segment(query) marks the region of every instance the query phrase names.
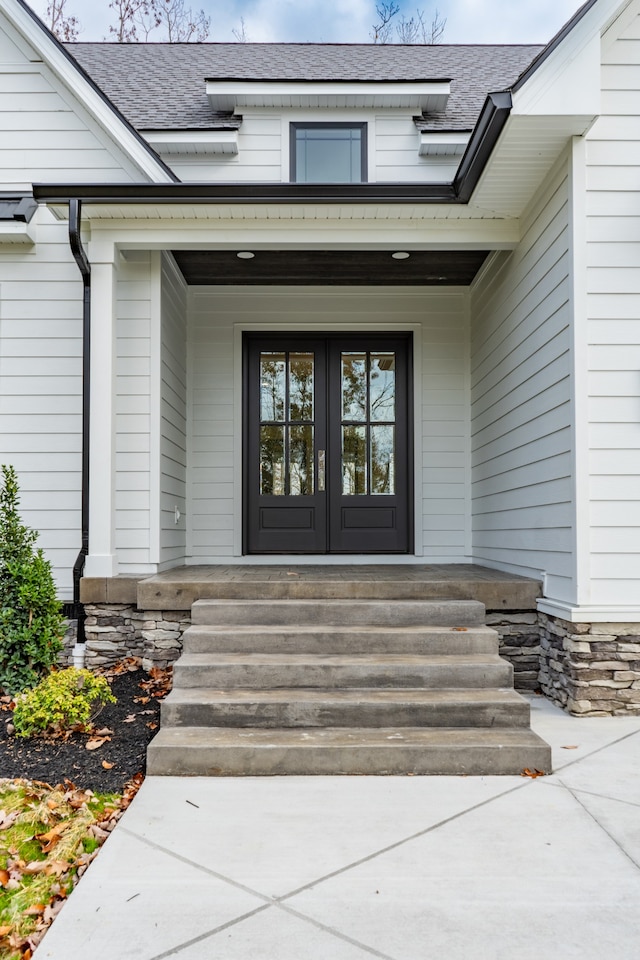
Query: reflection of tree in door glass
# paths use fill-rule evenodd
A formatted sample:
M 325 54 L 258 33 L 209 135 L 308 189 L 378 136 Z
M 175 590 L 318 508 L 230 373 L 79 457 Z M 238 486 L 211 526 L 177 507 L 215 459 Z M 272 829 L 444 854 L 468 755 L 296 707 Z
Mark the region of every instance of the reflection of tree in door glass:
M 260 421 L 275 421 L 282 422 L 284 417 L 286 390 L 286 362 L 284 353 L 262 353 L 260 363 Z
M 260 430 L 260 492 L 265 495 L 274 495 L 281 496 L 285 494 L 285 463 L 284 440 L 284 427 L 276 425 L 261 425 Z
M 395 356 L 392 352 L 382 354 L 371 354 L 370 361 L 370 419 L 374 422 L 393 422 L 395 418 Z
M 342 419 L 350 421 L 362 421 L 366 419 L 366 354 L 358 353 L 342 353 Z
M 314 375 L 313 354 L 297 354 L 291 353 L 289 361 L 290 378 L 289 391 L 289 417 L 291 421 L 313 421 L 313 407 Z

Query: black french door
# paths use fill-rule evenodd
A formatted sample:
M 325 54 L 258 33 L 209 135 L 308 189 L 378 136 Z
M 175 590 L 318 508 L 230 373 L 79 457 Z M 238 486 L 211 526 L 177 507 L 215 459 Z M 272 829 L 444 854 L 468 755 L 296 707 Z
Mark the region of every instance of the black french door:
M 245 358 L 245 474 L 244 483 L 245 549 L 247 553 L 407 553 L 411 548 L 410 523 L 411 475 L 410 424 L 410 336 L 356 335 L 247 335 Z

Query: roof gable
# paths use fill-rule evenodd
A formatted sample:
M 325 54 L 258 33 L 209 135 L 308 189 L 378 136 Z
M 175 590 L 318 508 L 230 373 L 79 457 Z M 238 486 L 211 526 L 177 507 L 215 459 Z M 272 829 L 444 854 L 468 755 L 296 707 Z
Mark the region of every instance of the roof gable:
M 6 56 L 11 45 L 22 52 L 35 65 L 41 63 L 50 73 L 66 99 L 78 102 L 106 135 L 128 159 L 141 176 L 155 182 L 168 182 L 175 179 L 174 175 L 137 132 L 125 117 L 121 115 L 104 94 L 49 31 L 23 0 L 0 0 L 0 26 L 4 20 L 12 39 L 4 42 Z

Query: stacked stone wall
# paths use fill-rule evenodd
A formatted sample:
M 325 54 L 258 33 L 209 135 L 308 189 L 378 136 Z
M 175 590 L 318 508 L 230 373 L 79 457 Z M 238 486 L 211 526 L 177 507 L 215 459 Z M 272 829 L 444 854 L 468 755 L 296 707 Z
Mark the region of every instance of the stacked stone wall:
M 486 623 L 498 632 L 500 639 L 500 654 L 514 666 L 514 687 L 522 692 L 541 690 L 550 699 L 576 716 L 631 715 L 640 714 L 640 623 L 606 624 L 572 623 L 532 611 L 487 611 Z M 86 603 L 86 666 L 90 669 L 104 668 L 130 656 L 141 658 L 144 669 L 169 666 L 179 657 L 182 649 L 182 635 L 191 622 L 189 611 L 140 611 L 131 603 Z M 71 663 L 75 634 L 75 622 L 70 622 L 60 659 L 61 663 Z
M 512 663 L 514 670 L 514 688 L 520 691 L 535 691 L 539 689 L 540 639 L 538 625 L 538 616 L 536 611 L 493 612 L 486 611 L 486 624 L 498 632 L 500 639 L 500 656 Z
M 190 623 L 190 617 L 186 612 L 150 611 L 141 611 L 129 604 L 85 604 L 86 617 L 85 626 L 86 639 L 85 662 L 89 669 L 105 667 L 127 657 L 138 657 L 142 659 L 143 668 L 148 671 L 154 667 L 168 667 L 179 657 L 182 649 L 182 635 Z
M 640 623 L 573 623 L 540 614 L 540 686 L 546 696 L 576 716 L 640 715 Z

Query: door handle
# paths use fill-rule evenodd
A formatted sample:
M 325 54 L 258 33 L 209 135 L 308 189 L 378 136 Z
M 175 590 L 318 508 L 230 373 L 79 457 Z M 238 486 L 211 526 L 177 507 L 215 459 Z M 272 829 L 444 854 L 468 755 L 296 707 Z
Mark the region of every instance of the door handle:
M 326 454 L 326 450 L 318 450 L 318 492 L 325 492 L 325 476 Z

